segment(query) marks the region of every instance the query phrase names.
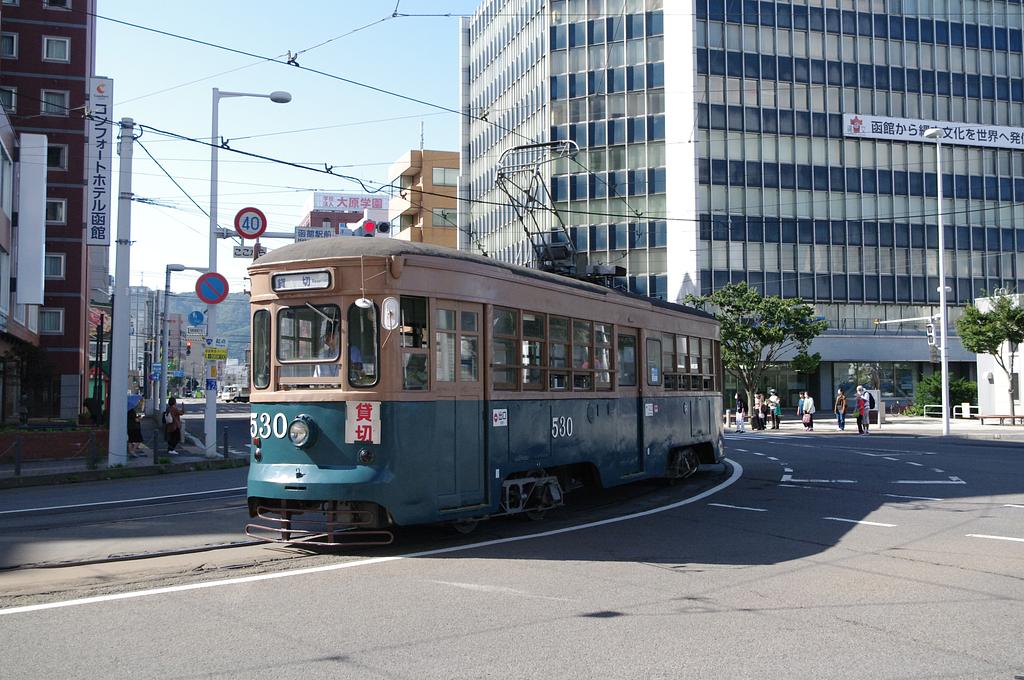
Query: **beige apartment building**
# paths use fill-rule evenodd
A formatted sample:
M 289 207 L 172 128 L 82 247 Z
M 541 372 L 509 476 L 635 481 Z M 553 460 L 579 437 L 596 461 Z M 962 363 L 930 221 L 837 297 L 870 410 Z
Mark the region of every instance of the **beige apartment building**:
M 403 156 L 390 167 L 389 176 L 393 178 L 392 183 L 399 188 L 390 200 L 389 219 L 395 232 L 394 238 L 457 248 L 457 186 L 459 171 L 459 154 L 455 152 L 430 150 L 412 150 Z

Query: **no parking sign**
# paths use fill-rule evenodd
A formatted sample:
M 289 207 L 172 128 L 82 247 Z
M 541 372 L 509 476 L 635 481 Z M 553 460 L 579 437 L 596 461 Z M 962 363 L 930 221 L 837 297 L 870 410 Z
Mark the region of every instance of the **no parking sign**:
M 224 276 L 216 272 L 208 272 L 198 278 L 195 289 L 197 295 L 202 302 L 209 304 L 217 304 L 223 301 L 227 297 L 229 290 L 228 282 Z

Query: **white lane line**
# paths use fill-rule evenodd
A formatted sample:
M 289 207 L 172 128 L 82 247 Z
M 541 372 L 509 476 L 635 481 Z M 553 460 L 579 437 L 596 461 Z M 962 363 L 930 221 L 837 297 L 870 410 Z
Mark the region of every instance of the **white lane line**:
M 760 456 L 764 456 L 765 454 L 757 452 L 753 452 L 752 451 L 753 455 Z
M 922 485 L 963 485 L 967 483 L 958 477 L 951 476 L 946 480 L 900 480 L 892 482 L 895 484 Z
M 768 455 L 768 460 L 770 460 L 778 462 L 779 459 L 777 457 L 769 456 Z
M 941 498 L 912 496 L 893 494 L 883 494 L 887 497 L 918 500 L 939 501 L 946 500 Z
M 747 451 L 746 449 L 736 448 L 735 451 L 742 452 L 746 453 Z
M 781 483 L 776 486 L 788 488 L 810 488 L 812 487 L 799 486 L 801 485 L 791 484 Z
M 750 511 L 759 512 L 767 512 L 767 510 L 765 509 L 749 507 L 732 505 L 716 503 L 709 503 L 706 505 L 717 507 Z
M 897 462 L 899 462 L 899 459 L 887 456 L 883 456 L 882 458 L 886 460 Z
M 692 497 L 666 505 L 626 515 L 543 532 L 486 541 L 460 546 L 454 546 L 392 556 L 365 559 L 356 561 L 220 580 L 82 598 L 57 602 L 0 609 L 0 616 L 105 602 L 249 583 L 326 572 L 416 558 L 420 558 L 465 551 L 575 532 L 596 527 L 618 523 L 661 513 L 703 500 L 734 484 L 743 474 L 743 466 L 727 458 L 733 469 L 729 478 L 720 484 Z
M 835 517 L 825 517 L 822 519 L 828 520 L 865 525 L 883 527 L 888 527 L 890 528 L 898 525 L 859 520 Z
M 794 469 L 787 467 L 785 469 L 784 467 L 784 472 L 788 473 L 792 473 Z
M 1005 507 L 1009 507 L 1014 508 L 1024 509 L 1024 505 L 1008 504 L 1007 504 L 1003 506 Z
M 920 467 L 923 467 L 923 464 L 911 461 L 904 461 L 909 465 Z
M 942 473 L 945 471 L 942 469 L 936 468 L 932 468 L 932 472 L 933 471 L 937 473 Z
M 459 582 L 452 582 L 432 580 L 425 581 L 431 583 L 478 592 L 504 594 L 516 597 L 521 597 L 531 599 L 538 599 L 565 602 L 571 602 L 575 600 L 566 598 L 538 595 L 508 587 L 490 585 Z
M 79 508 L 118 505 L 146 501 L 161 500 L 239 491 L 246 491 L 246 486 L 218 489 L 203 491 L 128 499 L 64 505 L 0 511 L 0 515 L 24 513 Z
M 982 538 L 989 539 L 1024 543 L 1024 538 L 1012 537 L 999 536 L 993 535 L 971 534 L 967 534 L 966 537 Z
M 808 483 L 827 483 L 850 484 L 854 484 L 858 482 L 856 480 L 834 479 L 794 479 L 791 474 L 787 473 L 782 476 L 780 481 L 783 482 Z

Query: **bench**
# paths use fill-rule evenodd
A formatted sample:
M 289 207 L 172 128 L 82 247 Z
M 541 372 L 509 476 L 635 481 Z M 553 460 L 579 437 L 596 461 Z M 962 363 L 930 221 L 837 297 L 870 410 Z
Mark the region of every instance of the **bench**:
M 1006 414 L 1001 415 L 997 414 L 982 415 L 980 414 L 976 417 L 980 420 L 982 425 L 984 425 L 986 419 L 991 420 L 998 419 L 1000 425 L 1004 425 L 1004 420 L 1010 420 L 1012 426 L 1017 421 L 1021 421 L 1024 425 L 1024 415 L 1015 415 L 1013 416 Z

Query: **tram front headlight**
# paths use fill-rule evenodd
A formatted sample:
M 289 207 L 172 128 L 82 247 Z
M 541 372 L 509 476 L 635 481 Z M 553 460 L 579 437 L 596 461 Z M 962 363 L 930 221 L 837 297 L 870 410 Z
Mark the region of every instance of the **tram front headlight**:
M 288 433 L 289 440 L 297 447 L 304 448 L 311 446 L 315 440 L 317 431 L 315 424 L 312 419 L 305 415 L 300 415 L 293 420 L 289 426 Z

